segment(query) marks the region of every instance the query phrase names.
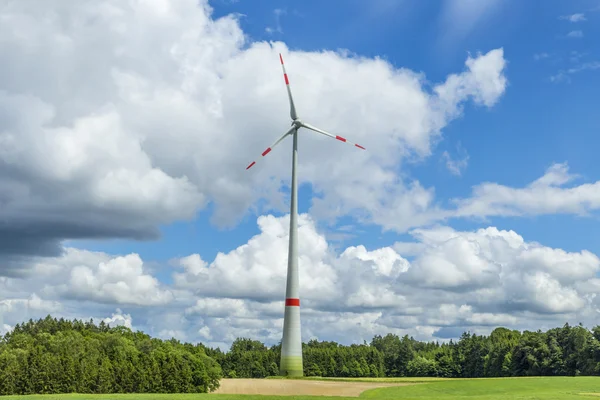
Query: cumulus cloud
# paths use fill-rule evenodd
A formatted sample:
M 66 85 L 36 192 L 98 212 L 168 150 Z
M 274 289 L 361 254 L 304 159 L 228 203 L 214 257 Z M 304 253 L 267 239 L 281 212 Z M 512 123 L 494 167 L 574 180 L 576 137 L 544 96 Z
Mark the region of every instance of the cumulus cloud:
M 572 30 L 574 31 L 570 31 L 567 35 L 567 37 L 572 38 L 580 38 L 584 36 L 584 35 L 582 30 Z
M 280 9 L 278 8 L 273 10 L 273 15 L 275 22 L 275 26 L 268 26 L 265 28 L 265 32 L 269 34 L 271 34 L 278 33 L 283 34 L 283 30 L 281 22 L 281 16 L 287 14 L 287 11 L 284 9 Z
M 64 239 L 119 237 L 139 239 L 156 239 L 161 224 L 194 218 L 197 212 L 214 203 L 213 222 L 223 226 L 233 224 L 263 199 L 264 209 L 281 209 L 284 203 L 280 188 L 289 181 L 289 152 L 281 150 L 269 155 L 271 159 L 248 173 L 243 167 L 288 127 L 288 106 L 276 52 L 284 52 L 300 115 L 309 122 L 363 143 L 370 151 L 361 153 L 318 135 L 301 135 L 300 180 L 312 184 L 320 199 L 314 205 L 315 213 L 332 218 L 356 212 L 377 223 L 390 217 L 384 211 L 390 207 L 404 217 L 430 204 L 430 191 L 415 182 L 402 183 L 398 178 L 402 160 L 410 156 L 427 157 L 445 125 L 461 114 L 461 104 L 468 101 L 489 107 L 496 103 L 506 88 L 504 52 L 499 48 L 467 59 L 465 71 L 451 75 L 431 91 L 423 75 L 376 60 L 333 51 L 314 52 L 290 51 L 283 43 L 249 42 L 233 14 L 215 20 L 206 1 L 134 2 L 82 0 L 69 5 L 56 1 L 35 2 L 27 1 L 13 2 L 0 10 L 2 21 L 0 50 L 5 61 L 0 87 L 0 216 L 7 222 L 0 227 L 0 253 L 11 258 L 13 272 L 20 265 L 15 257 L 30 255 L 58 256 Z M 357 186 L 365 193 L 354 193 Z
M 416 230 L 412 233 L 427 247 L 412 265 L 413 271 L 409 270 L 408 275 L 419 274 L 415 284 L 443 289 L 467 287 L 476 295 L 470 304 L 481 312 L 494 312 L 511 313 L 523 311 L 544 314 L 577 313 L 583 311 L 588 303 L 585 299 L 585 292 L 578 290 L 577 285 L 595 277 L 600 269 L 600 261 L 597 256 L 587 251 L 569 253 L 561 249 L 553 249 L 534 243 L 528 243 L 513 231 L 500 231 L 495 228 L 481 229 L 475 232 L 457 232 L 449 228 L 430 230 Z M 456 253 L 462 257 L 453 262 Z M 453 272 L 450 277 L 448 270 Z
M 326 239 L 305 215 L 301 217 L 301 242 L 312 244 L 301 250 L 301 293 L 304 337 L 332 338 L 336 335 L 325 327 L 328 320 L 336 319 L 341 324 L 359 324 L 353 328 L 348 326 L 348 339 L 351 332 L 361 338 L 388 331 L 432 337 L 433 332 L 446 332 L 450 329 L 477 329 L 479 333 L 499 325 L 521 328 L 536 324 L 563 324 L 565 319 L 584 318 L 592 323 L 597 300 L 590 298 L 595 286 L 581 286 L 594 278 L 600 269 L 600 259 L 589 251 L 569 252 L 526 241 L 517 233 L 492 227 L 471 232 L 460 232 L 448 227 L 412 230 L 411 234 L 416 240 L 369 251 L 362 246 L 350 247 L 337 254 L 326 247 Z M 284 280 L 287 238 L 287 222 L 285 218 L 265 217 L 259 221 L 261 232 L 247 243 L 227 254 L 219 254 L 213 263 L 188 264 L 189 258 L 181 259 L 184 272 L 176 272 L 175 284 L 192 288 L 200 298 L 185 313 L 200 319 L 211 331 L 226 334 L 224 326 L 236 326 L 235 330 L 270 338 L 279 336 L 285 286 Z M 244 276 L 238 268 L 239 260 L 251 258 L 247 268 L 254 268 Z M 270 254 L 272 265 L 255 258 L 257 254 Z M 314 288 L 314 281 L 322 278 L 320 287 Z M 268 246 L 259 251 L 260 243 Z M 250 274 L 261 279 L 249 279 Z
M 130 254 L 126 256 L 116 257 L 108 261 L 88 266 L 83 265 L 74 267 L 70 272 L 69 284 L 60 286 L 58 290 L 63 290 L 70 296 L 85 300 L 93 300 L 103 302 L 115 302 L 121 304 L 152 305 L 168 303 L 173 297 L 170 291 L 161 289 L 158 279 L 144 272 L 142 259 L 136 254 Z
M 27 298 L 13 298 L 0 300 L 0 313 L 6 313 L 18 311 L 30 310 L 46 312 L 51 312 L 60 310 L 61 306 L 59 302 L 41 299 L 37 294 L 33 293 Z
M 442 154 L 442 159 L 445 163 L 446 167 L 451 174 L 458 176 L 460 176 L 466 168 L 469 160 L 469 156 L 466 150 L 459 144 L 457 147 L 457 153 L 458 153 L 456 157 L 452 157 L 448 151 L 444 151 Z
M 564 70 L 559 71 L 556 75 L 553 75 L 550 79 L 554 82 L 560 82 L 565 81 L 570 82 L 572 75 L 587 71 L 592 71 L 600 69 L 600 61 L 594 61 L 590 62 L 581 63 L 574 67 Z M 578 62 L 581 54 L 575 52 L 570 60 L 574 62 Z
M 555 214 L 569 214 L 581 216 L 590 216 L 600 209 L 600 181 L 574 185 L 575 181 L 582 177 L 570 172 L 568 163 L 556 163 L 548 167 L 542 176 L 523 187 L 514 187 L 492 182 L 485 182 L 474 186 L 470 195 L 465 197 L 450 199 L 448 207 L 442 207 L 436 198 L 433 188 L 424 188 L 419 182 L 414 182 L 395 198 L 390 201 L 387 209 L 378 214 L 379 209 L 375 207 L 374 220 L 385 230 L 392 230 L 398 232 L 405 232 L 415 227 L 432 225 L 440 221 L 446 221 L 459 218 L 469 218 L 482 219 L 487 217 L 532 216 Z M 409 218 L 404 216 L 410 214 Z
M 3 290 L 0 294 L 0 336 L 12 330 L 13 325 L 19 322 L 23 322 L 31 317 L 64 311 L 61 302 L 50 300 L 40 298 L 35 292 L 26 297 L 18 297 L 22 292 L 16 292 L 12 290 L 13 282 L 6 278 L 0 282 L 0 286 Z M 10 321 L 12 325 L 5 323 Z
M 579 22 L 586 21 L 586 18 L 584 13 L 575 13 L 573 14 L 560 16 L 559 19 L 564 20 L 566 20 L 573 23 Z
M 30 280 L 39 284 L 32 286 L 27 286 L 28 278 L 15 279 L 3 278 L 0 283 L 4 282 L 4 288 L 18 297 L 26 293 L 33 293 L 27 303 L 28 307 L 53 311 L 39 297 L 59 297 L 81 301 L 99 302 L 109 305 L 117 304 L 134 305 L 156 305 L 169 303 L 173 298 L 173 294 L 160 283 L 157 278 L 151 275 L 145 270 L 143 262 L 137 253 L 124 256 L 113 256 L 99 252 L 94 252 L 72 248 L 65 248 L 62 256 L 50 258 L 38 258 L 36 262 L 32 260 Z M 15 300 L 5 300 L 11 302 Z
M 522 188 L 515 188 L 495 183 L 484 183 L 474 187 L 472 197 L 454 200 L 457 205 L 456 216 L 509 216 L 555 214 L 560 213 L 582 215 L 586 215 L 600 207 L 600 181 L 568 187 L 564 187 L 577 179 L 578 175 L 570 173 L 567 163 L 554 164 L 547 169 L 544 175 Z
M 112 327 L 119 326 L 124 326 L 130 329 L 133 329 L 132 318 L 130 314 L 123 314 L 121 309 L 117 308 L 115 313 L 112 313 L 111 317 L 107 317 L 101 320 Z
M 500 270 L 500 266 L 480 254 L 479 244 L 462 237 L 453 237 L 426 251 L 412 263 L 410 269 L 404 278 L 409 280 L 422 287 L 439 288 L 450 290 L 467 290 L 471 288 L 489 287 L 497 284 Z
M 219 253 L 211 264 L 202 261 L 198 254 L 180 259 L 179 265 L 184 271 L 174 273 L 174 282 L 177 288 L 191 289 L 199 296 L 210 296 L 215 304 L 207 304 L 207 299 L 198 301 L 188 312 L 209 307 L 212 313 L 220 313 L 224 309 L 238 309 L 240 313 L 247 313 L 239 301 L 235 303 L 232 299 L 249 299 L 266 303 L 283 300 L 285 293 L 289 231 L 289 218 L 268 216 L 257 219 L 261 232 L 243 245 L 226 254 Z M 342 305 L 357 310 L 395 307 L 402 296 L 395 293 L 391 287 L 379 285 L 381 281 L 398 279 L 400 273 L 408 268 L 408 262 L 392 249 L 385 248 L 368 251 L 362 246 L 346 248 L 338 257 L 328 244 L 324 235 L 316 230 L 314 222 L 306 214 L 299 217 L 299 264 L 302 302 L 309 306 L 319 304 L 322 309 L 337 310 Z M 231 297 L 230 302 L 216 306 L 216 298 Z
M 484 55 L 479 54 L 474 58 L 469 56 L 466 63 L 469 73 L 456 74 L 450 75 L 444 84 L 435 87 L 435 91 L 438 95 L 440 101 L 450 113 L 454 113 L 457 107 L 467 98 L 472 97 L 475 102 L 489 107 L 493 106 L 504 92 L 507 84 L 507 80 L 503 73 L 506 64 L 503 49 L 496 49 Z
M 268 301 L 276 299 L 283 299 L 285 292 L 289 230 L 289 218 L 277 218 L 273 216 L 262 216 L 257 220 L 261 233 L 253 237 L 245 244 L 226 254 L 218 253 L 213 262 L 208 264 L 201 259 L 199 255 L 191 255 L 180 260 L 179 264 L 185 271 L 174 273 L 174 281 L 177 287 L 193 289 L 198 295 L 215 297 L 250 298 L 259 301 Z M 323 299 L 335 296 L 336 288 L 334 282 L 335 277 L 332 266 L 327 263 L 327 257 L 330 250 L 324 237 L 316 234 L 314 222 L 305 215 L 300 215 L 299 220 L 299 259 L 300 277 L 305 295 L 310 299 Z
M 0 325 L 0 336 L 2 336 L 6 334 L 7 333 L 11 332 L 13 329 L 13 327 L 9 325 L 5 324 L 1 324 L 3 325 Z
M 490 227 L 473 231 L 458 231 L 446 226 L 410 230 L 413 240 L 371 250 L 361 245 L 334 250 L 309 215 L 300 215 L 300 290 L 303 339 L 317 338 L 348 343 L 371 339 L 373 335 L 389 333 L 408 334 L 421 339 L 454 338 L 465 329 L 484 334 L 499 325 L 520 329 L 547 328 L 569 323 L 595 324 L 600 310 L 600 300 L 596 295 L 600 287 L 600 259 L 589 251 L 570 252 L 527 241 L 515 232 Z M 154 291 L 118 296 L 100 297 L 90 293 L 85 302 L 61 288 L 80 265 L 88 265 L 97 280 L 104 275 L 98 270 L 112 262 L 126 270 L 132 267 L 122 263 L 129 259 L 136 267 L 139 257 L 135 255 L 118 257 L 101 253 L 93 254 L 79 250 L 65 249 L 64 261 L 34 267 L 39 272 L 27 278 L 2 278 L 0 290 L 0 324 L 13 325 L 27 318 L 43 317 L 50 312 L 56 316 L 87 318 L 137 328 L 159 337 L 198 341 L 225 348 L 237 337 L 251 337 L 273 344 L 281 340 L 287 266 L 288 218 L 268 215 L 258 218 L 259 233 L 228 253 L 220 253 L 209 263 L 196 254 L 178 259 L 160 274 L 173 273 L 172 284 L 159 286 L 158 296 Z M 166 293 L 173 296 L 169 303 L 156 302 Z M 19 296 L 25 289 L 39 293 L 30 297 Z M 132 275 L 122 272 L 121 279 L 128 281 Z

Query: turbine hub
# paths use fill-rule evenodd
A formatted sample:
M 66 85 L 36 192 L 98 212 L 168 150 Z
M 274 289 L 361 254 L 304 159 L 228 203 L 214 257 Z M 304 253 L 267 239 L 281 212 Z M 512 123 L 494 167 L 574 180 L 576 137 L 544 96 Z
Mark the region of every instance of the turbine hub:
M 296 118 L 296 119 L 292 121 L 292 125 L 298 128 L 300 128 L 302 124 L 301 120 L 298 118 Z

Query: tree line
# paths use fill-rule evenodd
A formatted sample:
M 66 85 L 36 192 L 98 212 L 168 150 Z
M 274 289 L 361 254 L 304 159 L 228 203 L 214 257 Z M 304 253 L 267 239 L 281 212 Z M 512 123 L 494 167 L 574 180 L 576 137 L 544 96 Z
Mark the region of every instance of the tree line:
M 0 339 L 0 395 L 44 393 L 145 393 L 209 392 L 218 388 L 220 378 L 261 378 L 278 375 L 281 345 L 267 346 L 259 341 L 246 338 L 237 338 L 227 352 L 200 344 L 182 343 L 176 339 L 160 340 L 121 326 L 111 327 L 103 323 L 61 320 L 49 317 L 16 325 L 14 330 Z M 304 375 L 309 376 L 338 377 L 484 377 L 600 375 L 600 325 L 588 331 L 585 327 L 566 324 L 561 328 L 533 332 L 496 328 L 489 336 L 463 333 L 459 340 L 446 343 L 421 342 L 407 336 L 402 337 L 392 334 L 374 336 L 370 343 L 342 345 L 335 342 L 312 340 L 303 344 Z
M 204 346 L 180 342 L 174 339 L 164 341 L 140 332 L 134 332 L 123 326 L 110 327 L 103 322 L 96 326 L 93 322 L 59 320 L 49 316 L 44 319 L 18 324 L 0 340 L 0 395 L 79 393 L 154 393 L 209 392 L 217 388 L 222 375 L 222 370 L 218 363 L 204 352 Z
M 355 344 L 344 346 L 334 342 L 320 342 L 313 340 L 303 344 L 304 375 L 309 376 L 338 377 L 457 377 L 469 378 L 486 377 L 600 375 L 600 325 L 590 331 L 581 325 L 573 326 L 566 324 L 562 327 L 551 329 L 545 332 L 519 331 L 500 327 L 491 332 L 490 336 L 463 333 L 459 340 L 446 343 L 430 342 L 421 342 L 407 336 L 402 337 L 392 334 L 375 336 L 370 343 Z M 205 353 L 220 363 L 225 377 L 259 378 L 278 374 L 280 344 L 268 348 L 259 341 L 243 338 L 235 341 L 228 352 L 207 348 Z

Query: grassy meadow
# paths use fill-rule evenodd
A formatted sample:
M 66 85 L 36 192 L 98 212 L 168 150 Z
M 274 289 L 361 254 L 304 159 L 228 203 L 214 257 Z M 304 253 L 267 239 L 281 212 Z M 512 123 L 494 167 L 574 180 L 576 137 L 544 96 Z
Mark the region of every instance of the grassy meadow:
M 416 385 L 373 389 L 363 392 L 360 398 L 378 400 L 413 399 L 423 400 L 430 399 L 453 400 L 479 399 L 492 400 L 514 400 L 521 399 L 525 400 L 544 399 L 550 400 L 577 399 L 582 400 L 600 397 L 600 377 L 525 377 L 518 378 L 445 379 L 427 378 L 378 378 L 353 379 L 335 378 L 336 381 L 344 381 L 417 383 Z M 100 395 L 71 394 L 67 395 L 47 395 L 3 396 L 1 400 L 64 400 L 185 400 L 215 398 L 215 400 L 272 400 L 333 399 L 342 400 L 344 397 L 302 396 L 271 396 L 249 395 L 207 394 L 112 394 Z M 318 380 L 332 380 L 322 378 Z
M 363 393 L 361 397 L 367 399 L 417 399 L 421 400 L 430 399 L 456 400 L 461 399 L 512 400 L 521 399 L 525 400 L 542 399 L 548 400 L 577 399 L 593 399 L 600 394 L 600 377 L 523 377 L 521 378 L 490 378 L 468 379 L 455 379 L 432 381 L 417 385 L 394 388 L 375 389 Z M 410 379 L 396 381 L 415 381 Z M 389 379 L 385 381 L 395 381 Z

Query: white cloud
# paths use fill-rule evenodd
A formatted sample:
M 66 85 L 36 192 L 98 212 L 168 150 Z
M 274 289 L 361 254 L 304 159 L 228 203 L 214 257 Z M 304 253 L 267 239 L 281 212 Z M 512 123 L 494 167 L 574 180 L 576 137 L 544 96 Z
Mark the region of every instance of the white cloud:
M 2 336 L 6 334 L 7 333 L 11 332 L 13 329 L 13 327 L 9 325 L 5 324 L 1 324 L 3 325 L 0 325 L 0 336 Z
M 581 13 L 573 13 L 575 14 L 560 16 L 559 19 L 566 20 L 573 23 L 579 22 L 586 21 L 586 19 L 585 14 Z
M 465 71 L 454 74 L 438 85 L 425 81 L 425 76 L 383 61 L 331 51 L 316 52 L 290 51 L 283 43 L 249 42 L 234 15 L 214 20 L 205 1 L 136 2 L 80 0 L 74 7 L 57 1 L 15 2 L 1 11 L 0 48 L 5 62 L 0 82 L 0 189 L 3 205 L 0 215 L 11 229 L 0 234 L 13 239 L 0 245 L 0 251 L 16 251 L 20 254 L 59 255 L 61 239 L 118 237 L 139 238 L 157 237 L 159 225 L 192 218 L 210 203 L 214 203 L 213 222 L 223 226 L 234 224 L 247 212 L 284 208 L 284 198 L 279 189 L 289 181 L 289 153 L 284 145 L 248 172 L 244 167 L 289 126 L 287 101 L 277 53 L 284 53 L 299 113 L 307 121 L 367 146 L 365 153 L 320 136 L 303 132 L 300 139 L 300 181 L 311 184 L 321 198 L 314 206 L 314 212 L 327 219 L 355 213 L 377 223 L 398 216 L 410 222 L 412 211 L 428 206 L 430 191 L 415 182 L 401 183 L 401 166 L 406 157 L 428 157 L 445 126 L 460 115 L 465 101 L 491 108 L 506 90 L 504 49 L 500 48 L 467 59 Z M 255 206 L 264 197 L 264 207 Z
M 276 218 L 272 216 L 258 218 L 258 223 L 261 233 L 250 239 L 248 243 L 226 254 L 219 253 L 211 264 L 206 264 L 197 254 L 180 259 L 180 264 L 186 272 L 174 274 L 174 281 L 177 287 L 194 289 L 199 295 L 215 297 L 250 298 L 262 301 L 283 299 L 285 291 L 289 229 L 289 218 Z M 327 264 L 328 245 L 324 237 L 315 234 L 314 223 L 305 214 L 299 217 L 299 251 L 302 255 L 299 260 L 300 276 L 303 287 L 302 297 L 312 299 L 322 299 L 336 296 L 337 291 L 334 284 L 335 276 L 331 265 Z
M 471 195 L 467 197 L 450 199 L 451 207 L 443 208 L 437 204 L 433 189 L 425 189 L 417 181 L 404 192 L 399 194 L 397 198 L 391 199 L 386 210 L 381 212 L 379 207 L 374 207 L 373 218 L 384 230 L 393 230 L 397 232 L 405 232 L 412 227 L 429 226 L 436 222 L 459 218 L 471 218 L 480 219 L 490 217 L 523 216 L 532 216 L 552 214 L 572 214 L 580 216 L 589 216 L 600 208 L 600 181 L 572 185 L 579 175 L 570 173 L 567 163 L 555 163 L 550 166 L 541 177 L 533 181 L 524 187 L 513 187 L 497 183 L 485 182 L 474 186 Z M 314 204 L 322 205 L 320 200 L 316 200 Z M 406 214 L 411 214 L 410 219 L 404 218 Z
M 194 305 L 186 309 L 185 312 L 188 315 L 201 315 L 206 318 L 215 317 L 213 318 L 236 317 L 258 317 L 260 311 L 265 312 L 269 309 L 273 311 L 273 303 L 251 303 L 241 299 L 226 298 L 208 297 L 198 299 Z M 283 305 L 283 301 L 276 303 L 277 307 L 275 314 L 278 314 Z
M 580 38 L 584 36 L 583 31 L 579 30 L 572 30 L 574 31 L 570 31 L 567 35 L 567 37 L 572 38 Z
M 586 62 L 570 68 L 566 70 L 562 70 L 549 78 L 553 82 L 571 82 L 571 75 L 579 73 L 586 71 L 592 71 L 600 69 L 600 61 L 596 61 L 592 62 Z M 572 62 L 578 62 L 581 55 L 576 53 L 571 59 Z
M 460 237 L 450 238 L 422 254 L 413 262 L 404 279 L 408 279 L 423 287 L 436 288 L 451 290 L 463 290 L 474 287 L 489 287 L 497 283 L 501 267 L 480 253 L 480 245 L 476 242 Z
M 204 339 L 209 341 L 213 339 L 210 328 L 207 326 L 201 327 L 198 331 L 199 336 Z
M 16 323 L 24 322 L 30 318 L 37 315 L 46 315 L 50 313 L 63 312 L 63 306 L 60 302 L 41 298 L 32 290 L 28 292 L 32 293 L 26 297 L 19 297 L 25 291 L 14 290 L 15 283 L 10 279 L 5 278 L 0 284 L 0 336 L 10 331 Z M 5 323 L 10 321 L 10 324 Z
M 113 313 L 110 318 L 109 316 L 101 320 L 112 327 L 119 326 L 124 326 L 130 329 L 133 329 L 132 318 L 130 314 L 123 314 L 121 309 L 117 308 L 115 313 Z
M 568 69 L 567 72 L 571 74 L 578 73 L 583 71 L 600 69 L 600 61 L 596 61 L 594 62 L 589 62 L 583 63 L 575 67 Z
M 20 295 L 36 291 L 41 296 L 58 296 L 75 299 L 82 301 L 101 302 L 106 304 L 139 305 L 154 305 L 165 304 L 173 300 L 173 294 L 162 286 L 157 278 L 151 275 L 145 270 L 143 262 L 137 253 L 124 256 L 112 256 L 99 252 L 94 252 L 72 248 L 65 248 L 62 256 L 51 258 L 40 258 L 31 261 L 31 276 L 34 280 L 38 279 L 39 286 L 34 287 L 20 286 L 6 287 Z M 35 293 L 29 303 L 29 307 L 43 307 L 43 303 Z M 5 278 L 5 282 L 23 282 Z
M 28 298 L 8 298 L 0 301 L 0 312 L 5 313 L 21 311 L 27 311 L 31 310 L 35 311 L 50 312 L 59 311 L 61 308 L 61 304 L 57 302 L 45 300 L 41 299 L 36 293 L 32 293 Z
M 445 163 L 446 167 L 453 175 L 460 176 L 467 167 L 469 159 L 469 156 L 466 150 L 459 144 L 457 147 L 457 155 L 454 159 L 447 150 L 442 153 L 442 159 Z
M 329 174 L 321 174 L 324 169 L 315 166 L 309 174 L 316 190 L 321 196 L 314 199 L 311 213 L 321 218 L 343 215 L 353 213 L 362 216 L 363 220 L 381 225 L 386 229 L 404 230 L 411 226 L 419 225 L 438 218 L 438 210 L 432 207 L 434 198 L 432 188 L 424 188 L 417 180 L 398 185 L 396 174 L 386 170 L 373 170 L 369 167 L 363 166 L 359 174 L 335 161 L 327 170 Z M 436 95 L 428 100 L 439 114 L 433 121 L 422 121 L 413 127 L 410 123 L 404 127 L 407 136 L 397 138 L 405 142 L 411 143 L 410 147 L 423 156 L 430 154 L 430 147 L 433 136 L 426 137 L 419 134 L 423 124 L 429 125 L 432 132 L 439 132 L 445 122 L 458 116 L 462 111 L 461 104 L 468 99 L 489 107 L 495 104 L 506 88 L 507 81 L 504 75 L 505 62 L 502 49 L 496 49 L 486 54 L 468 58 L 466 62 L 467 71 L 449 76 L 444 83 L 434 86 L 433 90 Z M 331 179 L 326 189 L 316 182 L 317 179 Z M 398 116 L 405 121 L 413 120 L 415 116 L 402 113 Z M 360 126 L 364 121 L 349 119 L 346 123 Z M 373 155 L 388 151 L 380 148 L 371 150 Z M 403 153 L 400 149 L 392 157 L 396 159 Z M 414 92 L 414 100 L 424 95 Z M 347 161 L 356 162 L 356 158 L 352 156 Z M 385 164 L 395 162 L 386 159 Z M 378 98 L 387 94 L 380 92 Z M 332 73 L 339 75 L 334 69 Z M 422 112 L 414 109 L 417 114 Z
M 287 12 L 286 10 L 277 8 L 273 10 L 273 14 L 275 21 L 275 27 L 269 26 L 266 27 L 265 30 L 267 33 L 272 34 L 276 32 L 282 34 L 283 34 L 283 31 L 281 23 L 281 16 L 286 14 Z
M 484 55 L 479 54 L 473 59 L 470 55 L 465 63 L 469 72 L 460 74 L 453 74 L 448 77 L 444 84 L 435 86 L 434 90 L 447 113 L 454 114 L 458 106 L 466 99 L 472 97 L 476 103 L 491 107 L 497 102 L 506 89 L 507 80 L 503 73 L 506 65 L 503 49 L 496 49 Z
M 70 272 L 70 278 L 68 284 L 60 286 L 60 290 L 64 290 L 71 296 L 85 300 L 89 299 L 104 302 L 113 302 L 119 304 L 154 305 L 171 302 L 173 296 L 170 291 L 161 289 L 158 279 L 144 272 L 142 259 L 136 254 L 129 255 L 116 257 L 108 261 L 87 266 L 83 265 L 74 267 Z
M 219 253 L 211 264 L 206 263 L 197 255 L 185 257 L 178 262 L 184 271 L 173 274 L 176 287 L 193 290 L 197 296 L 208 297 L 197 301 L 193 307 L 187 309 L 186 313 L 199 313 L 212 317 L 256 315 L 255 312 L 278 314 L 282 308 L 284 298 L 287 269 L 288 235 L 289 218 L 268 216 L 258 218 L 261 233 L 250 239 L 248 243 L 226 254 Z M 299 263 L 302 303 L 309 306 L 319 304 L 328 309 L 337 308 L 344 304 L 353 309 L 392 307 L 402 298 L 389 287 L 381 286 L 380 280 L 398 279 L 400 273 L 408 268 L 408 262 L 390 248 L 368 251 L 362 246 L 347 248 L 338 258 L 330 248 L 324 236 L 316 231 L 313 221 L 301 214 L 299 225 L 300 258 Z M 247 309 L 241 299 L 250 299 L 271 305 L 263 307 Z M 227 296 L 227 301 L 219 300 Z
M 571 83 L 571 78 L 566 74 L 562 71 L 554 75 L 550 76 L 550 81 L 554 83 L 567 82 Z
M 588 251 L 570 252 L 527 241 L 516 233 L 491 227 L 471 232 L 463 232 L 444 227 L 411 230 L 412 241 L 370 250 L 360 245 L 334 251 L 309 217 L 302 214 L 300 221 L 300 290 L 303 337 L 348 343 L 371 339 L 373 335 L 391 332 L 426 339 L 455 337 L 466 329 L 486 334 L 498 325 L 521 329 L 542 329 L 562 325 L 566 322 L 596 324 L 600 303 L 598 296 L 600 259 Z M 91 294 L 83 302 L 56 288 L 68 281 L 72 270 L 92 256 L 67 248 L 62 262 L 56 259 L 54 268 L 34 267 L 41 273 L 22 278 L 3 278 L 0 283 L 1 325 L 11 326 L 25 319 L 43 317 L 50 312 L 58 317 L 90 319 L 141 329 L 157 337 L 204 342 L 216 346 L 226 347 L 238 336 L 252 337 L 272 344 L 280 341 L 283 318 L 287 248 L 287 217 L 264 216 L 258 219 L 260 233 L 229 253 L 217 255 L 213 261 L 205 262 L 197 255 L 181 258 L 177 264 L 172 285 L 160 288 L 173 294 L 170 304 L 105 304 L 104 298 Z M 16 295 L 25 288 L 44 294 L 27 299 Z M 106 260 L 117 260 L 116 256 L 102 255 Z M 26 303 L 31 305 L 26 314 L 23 307 Z M 561 181 L 558 175 L 547 181 Z
M 492 310 L 507 312 L 524 311 L 539 313 L 570 313 L 582 311 L 586 304 L 582 294 L 577 291 L 577 284 L 595 277 L 600 269 L 600 261 L 597 256 L 589 252 L 570 253 L 560 249 L 553 249 L 534 243 L 526 243 L 522 237 L 511 231 L 500 231 L 495 228 L 481 229 L 475 232 L 457 232 L 448 228 L 428 230 L 415 230 L 412 234 L 428 246 L 413 263 L 407 274 L 416 285 L 441 289 L 462 290 L 466 288 L 477 293 L 477 298 L 473 300 L 473 305 L 486 312 Z
M 522 188 L 515 188 L 493 183 L 485 183 L 475 186 L 472 197 L 455 201 L 458 207 L 456 215 L 484 217 L 489 216 L 508 216 L 554 214 L 561 213 L 585 215 L 594 210 L 600 209 L 600 181 L 589 183 L 584 183 L 578 186 L 564 187 L 579 176 L 569 173 L 567 164 L 554 164 L 548 168 L 543 176 Z
M 416 241 L 395 246 L 398 250 L 406 248 L 415 259 L 409 263 L 401 254 L 389 247 L 368 251 L 362 246 L 348 248 L 339 255 L 324 250 L 325 246 L 306 246 L 301 252 L 304 262 L 301 266 L 301 293 L 304 337 L 330 338 L 360 341 L 376 333 L 392 332 L 413 334 L 425 339 L 427 333 L 450 327 L 475 329 L 483 333 L 500 324 L 519 328 L 543 324 L 563 324 L 565 319 L 584 319 L 593 323 L 590 314 L 597 305 L 588 295 L 596 289 L 580 286 L 595 276 L 600 269 L 600 259 L 590 252 L 568 252 L 528 242 L 513 231 L 501 231 L 492 227 L 472 232 L 459 232 L 447 227 L 420 229 L 411 232 Z M 202 297 L 185 312 L 190 316 L 201 319 L 198 330 L 207 325 L 213 336 L 231 334 L 226 326 L 235 326 L 235 331 L 264 337 L 269 340 L 279 340 L 285 282 L 281 273 L 285 268 L 285 255 L 273 250 L 287 244 L 286 219 L 269 217 L 260 221 L 261 233 L 231 253 L 217 256 L 219 262 L 196 264 L 185 268 L 196 272 L 180 275 L 177 281 L 197 288 L 196 295 Z M 325 242 L 314 238 L 321 236 L 303 215 L 301 243 Z M 254 260 L 247 265 L 248 274 L 262 277 L 252 281 L 238 269 L 239 258 Z M 256 258 L 254 254 L 269 254 L 273 259 L 273 267 Z M 327 328 L 328 322 L 334 319 L 345 328 L 336 327 L 335 332 Z M 312 288 L 314 280 L 322 277 L 324 286 L 317 291 Z M 315 272 L 317 264 L 321 273 Z M 226 276 L 222 271 L 232 271 Z M 204 279 L 196 280 L 202 274 Z

